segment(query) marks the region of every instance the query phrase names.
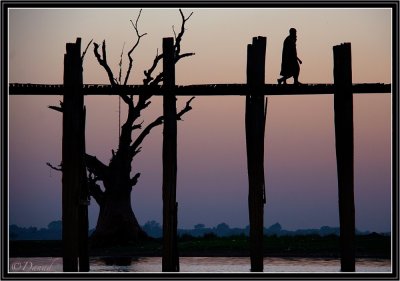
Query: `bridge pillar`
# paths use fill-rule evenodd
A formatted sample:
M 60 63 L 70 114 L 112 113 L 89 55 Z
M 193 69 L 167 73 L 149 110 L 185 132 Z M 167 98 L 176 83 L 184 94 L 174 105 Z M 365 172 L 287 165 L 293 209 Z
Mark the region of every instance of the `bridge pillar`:
M 162 189 L 163 205 L 163 241 L 162 272 L 179 272 L 179 259 L 177 241 L 177 214 L 178 204 L 176 201 L 177 163 L 177 122 L 176 117 L 177 113 L 176 106 L 176 97 L 172 90 L 175 85 L 175 72 L 174 49 L 174 42 L 173 38 L 163 38 L 163 85 L 164 89 L 163 102 L 164 127 L 163 134 L 163 185 Z
M 354 193 L 354 141 L 353 118 L 353 104 L 352 81 L 351 48 L 351 43 L 345 43 L 333 47 L 334 63 L 334 110 L 336 149 L 338 181 L 340 233 L 341 272 L 355 272 L 355 216 Z
M 249 188 L 248 199 L 250 227 L 250 250 L 251 272 L 263 272 L 263 224 L 265 197 L 264 158 L 264 134 L 265 128 L 266 106 L 264 111 L 264 95 L 262 89 L 265 83 L 265 65 L 266 37 L 254 37 L 252 44 L 249 44 L 247 50 L 247 83 L 251 92 L 246 94 L 246 111 L 245 116 L 246 138 L 248 173 Z
M 66 43 L 66 53 L 64 57 L 64 95 L 62 107 L 63 117 L 62 158 L 62 230 L 63 252 L 63 271 L 68 272 L 78 272 L 78 259 L 79 261 L 79 271 L 89 271 L 88 246 L 88 211 L 87 203 L 88 196 L 85 159 L 85 113 L 84 100 L 82 92 L 83 82 L 81 52 L 81 40 L 79 37 L 75 43 Z

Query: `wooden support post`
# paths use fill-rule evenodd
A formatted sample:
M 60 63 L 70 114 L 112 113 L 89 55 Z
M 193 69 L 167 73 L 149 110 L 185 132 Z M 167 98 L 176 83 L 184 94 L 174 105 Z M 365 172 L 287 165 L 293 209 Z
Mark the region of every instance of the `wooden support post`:
M 249 207 L 250 231 L 250 250 L 251 272 L 263 272 L 263 220 L 265 197 L 264 160 L 264 143 L 265 121 L 266 107 L 264 113 L 264 97 L 260 92 L 265 82 L 265 63 L 266 41 L 266 37 L 254 37 L 251 45 L 248 45 L 247 54 L 247 83 L 251 90 L 246 96 L 246 112 L 245 121 L 248 171 L 249 187 L 248 201 Z
M 334 99 L 335 132 L 338 181 L 339 204 L 340 236 L 341 271 L 346 272 L 355 272 L 355 216 L 354 193 L 354 142 L 353 119 L 353 104 L 352 81 L 351 50 L 351 45 L 349 42 L 333 47 L 334 63 L 334 84 L 335 86 Z
M 163 185 L 162 189 L 163 197 L 163 244 L 162 267 L 162 271 L 167 272 L 179 272 L 179 260 L 177 242 L 177 209 L 178 205 L 176 201 L 177 162 L 177 141 L 176 98 L 172 90 L 175 84 L 174 42 L 173 38 L 163 38 L 163 84 L 164 88 L 163 105 L 164 124 L 163 139 Z
M 62 160 L 62 228 L 63 250 L 63 271 L 68 272 L 78 272 L 78 257 L 81 271 L 89 271 L 87 244 L 88 228 L 87 205 L 82 205 L 82 196 L 87 196 L 87 189 L 86 168 L 84 160 L 85 148 L 85 138 L 84 134 L 85 120 L 85 112 L 83 104 L 83 98 L 82 89 L 83 85 L 81 51 L 81 40 L 79 37 L 75 43 L 66 43 L 66 53 L 64 57 L 64 84 L 65 90 L 62 108 L 63 114 Z
M 83 104 L 83 98 L 82 100 L 82 107 L 79 104 L 79 108 L 83 108 L 81 118 L 81 132 L 80 130 L 81 148 L 82 161 L 83 162 L 79 163 L 81 171 L 80 199 L 79 204 L 78 214 L 79 218 L 79 272 L 89 272 L 90 268 L 89 262 L 88 241 L 89 243 L 88 234 L 89 229 L 88 212 L 88 207 L 90 200 L 89 191 L 87 183 L 87 176 L 85 158 L 84 156 L 86 152 L 85 137 L 85 128 L 86 112 L 86 108 Z

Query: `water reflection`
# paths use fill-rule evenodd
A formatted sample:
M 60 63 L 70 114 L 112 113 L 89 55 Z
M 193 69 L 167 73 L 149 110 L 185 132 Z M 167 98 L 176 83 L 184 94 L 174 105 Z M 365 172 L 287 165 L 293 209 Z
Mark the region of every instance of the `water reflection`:
M 123 266 L 130 266 L 132 263 L 132 261 L 138 261 L 138 258 L 128 257 L 102 257 L 99 259 L 105 263 L 105 265 L 112 266 L 110 265 Z
M 311 258 L 272 258 L 268 257 L 264 259 L 264 272 L 283 273 L 307 273 L 311 272 L 336 273 L 340 272 L 340 259 Z M 162 272 L 162 257 L 90 257 L 90 272 Z M 250 261 L 248 257 L 180 257 L 180 272 L 250 272 Z M 62 258 L 10 258 L 10 272 L 20 272 L 24 271 L 31 272 L 35 271 L 62 272 Z M 383 259 L 356 259 L 356 272 L 392 273 L 391 260 Z

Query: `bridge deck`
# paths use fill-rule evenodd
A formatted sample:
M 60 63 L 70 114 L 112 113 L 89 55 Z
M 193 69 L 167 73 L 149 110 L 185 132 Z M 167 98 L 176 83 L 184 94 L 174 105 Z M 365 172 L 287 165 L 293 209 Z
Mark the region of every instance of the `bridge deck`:
M 254 92 L 249 88 L 247 84 L 210 84 L 206 85 L 198 85 L 176 86 L 173 93 L 177 96 L 232 96 L 243 95 Z M 297 95 L 320 94 L 334 94 L 334 84 L 305 84 L 297 85 L 289 84 L 283 85 L 271 84 L 267 84 L 261 88 L 265 96 L 274 95 Z M 84 84 L 83 89 L 84 95 L 117 95 L 121 93 L 137 95 L 149 93 L 156 95 L 163 95 L 163 86 L 153 86 L 135 85 L 112 87 L 111 85 L 93 84 Z M 9 85 L 9 95 L 63 95 L 64 86 L 61 84 L 23 84 L 15 83 Z M 353 84 L 353 93 L 391 93 L 391 84 L 375 83 L 365 83 L 361 84 Z

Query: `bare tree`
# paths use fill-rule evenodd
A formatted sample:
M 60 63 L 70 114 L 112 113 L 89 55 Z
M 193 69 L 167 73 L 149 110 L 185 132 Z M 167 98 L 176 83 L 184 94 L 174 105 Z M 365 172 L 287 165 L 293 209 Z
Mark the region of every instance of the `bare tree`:
M 121 93 L 119 95 L 128 108 L 128 112 L 125 122 L 121 127 L 118 147 L 116 151 L 112 150 L 112 157 L 107 166 L 94 156 L 86 154 L 86 163 L 89 174 L 89 190 L 90 194 L 100 206 L 100 211 L 95 232 L 92 236 L 93 242 L 97 244 L 113 244 L 136 240 L 147 237 L 141 229 L 132 209 L 131 202 L 131 191 L 138 181 L 141 173 L 136 173 L 132 176 L 132 160 L 141 150 L 141 145 L 146 136 L 156 127 L 163 123 L 163 116 L 158 117 L 146 126 L 142 127 L 143 123 L 138 121 L 142 111 L 150 105 L 152 94 L 148 93 L 137 95 Z M 99 44 L 94 43 L 94 54 L 98 62 L 106 72 L 111 85 L 117 89 L 122 85 L 127 85 L 133 66 L 134 61 L 132 55 L 146 33 L 140 34 L 138 24 L 142 10 L 139 11 L 136 21 L 131 21 L 137 38 L 127 55 L 129 62 L 124 79 L 122 79 L 122 64 L 123 50 L 119 66 L 119 76 L 115 77 L 107 61 L 106 44 L 104 40 L 101 45 L 101 55 Z M 157 52 L 151 67 L 144 71 L 144 85 L 159 85 L 163 80 L 163 72 L 159 73 L 153 77 L 154 71 L 164 55 Z M 187 17 L 179 10 L 182 20 L 181 29 L 178 35 L 175 34 L 175 64 L 181 59 L 195 54 L 193 53 L 181 53 L 181 41 L 185 31 L 185 24 L 192 14 Z M 192 109 L 190 105 L 192 98 L 186 102 L 185 107 L 178 112 L 176 117 L 179 121 L 184 114 Z M 102 180 L 104 190 L 96 183 Z M 136 134 L 135 138 L 131 139 L 134 132 Z

